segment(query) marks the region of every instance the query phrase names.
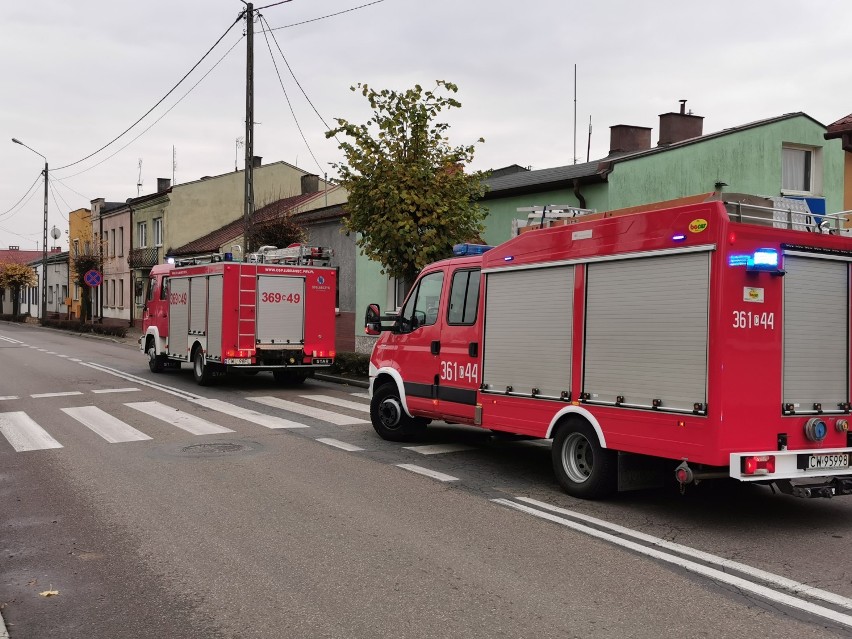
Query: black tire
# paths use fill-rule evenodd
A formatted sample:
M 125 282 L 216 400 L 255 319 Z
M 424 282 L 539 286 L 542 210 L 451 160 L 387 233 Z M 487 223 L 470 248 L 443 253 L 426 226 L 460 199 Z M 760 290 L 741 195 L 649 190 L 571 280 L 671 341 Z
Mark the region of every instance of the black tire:
M 388 441 L 403 442 L 409 441 L 423 432 L 428 421 L 422 418 L 412 418 L 405 413 L 396 384 L 392 383 L 385 383 L 375 390 L 370 405 L 370 414 L 372 425 L 379 436 Z
M 204 353 L 202 347 L 197 347 L 193 353 L 193 375 L 196 382 L 201 386 L 207 386 L 212 383 L 213 373 L 210 365 L 206 363 Z
M 273 370 L 273 377 L 276 382 L 283 385 L 295 386 L 303 384 L 309 375 L 308 373 L 278 369 L 279 370 Z
M 157 355 L 153 339 L 149 339 L 146 344 L 146 352 L 148 356 L 148 362 L 150 371 L 154 373 L 159 373 L 163 372 L 165 363 L 164 359 L 161 355 Z
M 553 442 L 552 449 L 552 460 L 555 474 L 560 486 L 570 495 L 584 499 L 600 499 L 612 495 L 617 489 L 617 474 L 618 470 L 617 453 L 601 447 L 596 433 L 589 423 L 581 419 L 571 419 L 561 425 Z

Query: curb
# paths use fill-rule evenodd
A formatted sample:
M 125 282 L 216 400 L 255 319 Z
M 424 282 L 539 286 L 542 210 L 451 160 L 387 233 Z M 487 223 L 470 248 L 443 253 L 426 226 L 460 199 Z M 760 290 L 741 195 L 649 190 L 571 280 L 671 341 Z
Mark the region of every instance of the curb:
M 340 384 L 356 386 L 356 387 L 368 389 L 369 387 L 369 382 L 361 379 L 356 379 L 337 376 L 321 373 L 315 373 L 313 378 L 321 380 Z M 3 639 L 1 635 L 0 639 Z

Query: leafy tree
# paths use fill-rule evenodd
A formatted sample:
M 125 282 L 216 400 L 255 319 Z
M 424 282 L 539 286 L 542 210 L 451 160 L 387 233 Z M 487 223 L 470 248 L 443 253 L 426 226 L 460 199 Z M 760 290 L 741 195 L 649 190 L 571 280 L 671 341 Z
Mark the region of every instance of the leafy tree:
M 81 323 L 85 323 L 90 317 L 91 295 L 91 288 L 85 281 L 85 274 L 90 270 L 99 270 L 101 267 L 101 256 L 94 254 L 81 253 L 74 258 L 74 266 L 75 282 L 79 286 L 82 293 L 80 309 L 80 319 Z
M 256 249 L 265 245 L 283 248 L 293 243 L 302 243 L 306 236 L 305 229 L 290 217 L 282 216 L 252 226 L 249 236 L 248 245 Z
M 0 263 L 0 289 L 4 289 L 8 288 L 11 290 L 13 310 L 13 316 L 16 320 L 20 311 L 20 293 L 22 289 L 28 288 L 36 285 L 38 280 L 34 269 L 24 264 L 10 262 L 8 263 Z
M 466 173 L 463 168 L 473 160 L 474 145 L 451 147 L 447 135 L 449 124 L 434 121 L 441 111 L 461 107 L 461 103 L 451 96 L 459 91 L 455 84 L 439 80 L 434 90 L 424 91 L 419 84 L 403 92 L 387 90 L 378 91 L 360 83 L 350 89 L 359 92 L 369 101 L 373 114 L 366 124 L 355 124 L 341 118 L 336 119 L 338 127 L 325 133 L 327 138 L 342 134 L 352 139 L 339 143 L 347 162 L 333 165 L 340 173 L 339 183 L 347 189 L 349 218 L 344 221 L 348 229 L 359 233 L 357 244 L 369 258 L 382 264 L 383 272 L 410 283 L 424 266 L 433 261 L 449 256 L 455 243 L 474 240 L 482 230 L 486 211 L 477 204 L 485 189 L 483 172 Z

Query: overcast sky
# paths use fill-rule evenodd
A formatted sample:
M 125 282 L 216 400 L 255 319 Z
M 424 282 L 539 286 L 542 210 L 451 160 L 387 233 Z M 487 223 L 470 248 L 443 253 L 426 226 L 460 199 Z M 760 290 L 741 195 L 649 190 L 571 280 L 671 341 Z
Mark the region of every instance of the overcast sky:
M 339 117 L 362 123 L 370 115 L 364 98 L 348 89 L 360 81 L 378 88 L 403 89 L 441 79 L 458 83 L 462 108 L 447 115 L 452 144 L 468 144 L 483 136 L 473 167 L 485 169 L 517 164 L 542 169 L 574 163 L 574 68 L 577 64 L 576 160 L 585 161 L 590 116 L 592 121 L 591 159 L 608 153 L 609 127 L 621 123 L 653 127 L 653 144 L 658 140 L 658 114 L 677 110 L 682 98 L 694 114 L 704 116 L 704 133 L 800 110 L 826 125 L 852 112 L 848 28 L 852 21 L 852 4 L 846 0 L 717 0 L 713 3 L 621 0 L 586 2 L 563 0 L 381 0 L 359 9 L 373 0 L 293 0 L 261 11 L 272 30 L 269 42 L 297 118 L 292 116 L 259 25 L 255 37 L 255 152 L 265 163 L 283 160 L 311 172 L 334 174 L 329 164 L 341 159 L 336 142 L 324 139 L 325 126 L 301 93 L 277 47 L 325 123 Z M 42 0 L 5 4 L 0 19 L 0 129 L 0 247 L 40 248 L 43 218 L 43 187 L 37 186 L 16 206 L 43 169 L 43 159 L 10 140 L 17 138 L 48 158 L 50 169 L 49 225 L 62 229 L 61 247 L 67 248 L 67 213 L 99 197 L 115 202 L 156 191 L 157 177 L 173 177 L 179 184 L 244 166 L 237 139 L 244 135 L 246 49 L 243 23 L 237 24 L 184 84 L 123 138 L 86 161 L 76 163 L 109 142 L 154 106 L 233 24 L 244 5 L 238 0 Z M 210 68 L 210 75 L 183 97 Z

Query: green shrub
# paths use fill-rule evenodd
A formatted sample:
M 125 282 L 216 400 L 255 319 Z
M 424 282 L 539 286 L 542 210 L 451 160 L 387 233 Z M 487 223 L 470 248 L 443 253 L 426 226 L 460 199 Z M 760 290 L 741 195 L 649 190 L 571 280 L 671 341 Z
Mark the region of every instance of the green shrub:
M 343 375 L 361 376 L 365 377 L 369 375 L 369 355 L 352 352 L 342 352 L 337 354 L 334 364 L 329 369 L 331 373 Z
M 16 322 L 21 323 L 25 322 L 26 318 L 29 315 L 23 314 L 19 315 L 18 317 L 14 317 L 13 315 L 9 314 L 0 314 L 0 320 L 5 321 Z

